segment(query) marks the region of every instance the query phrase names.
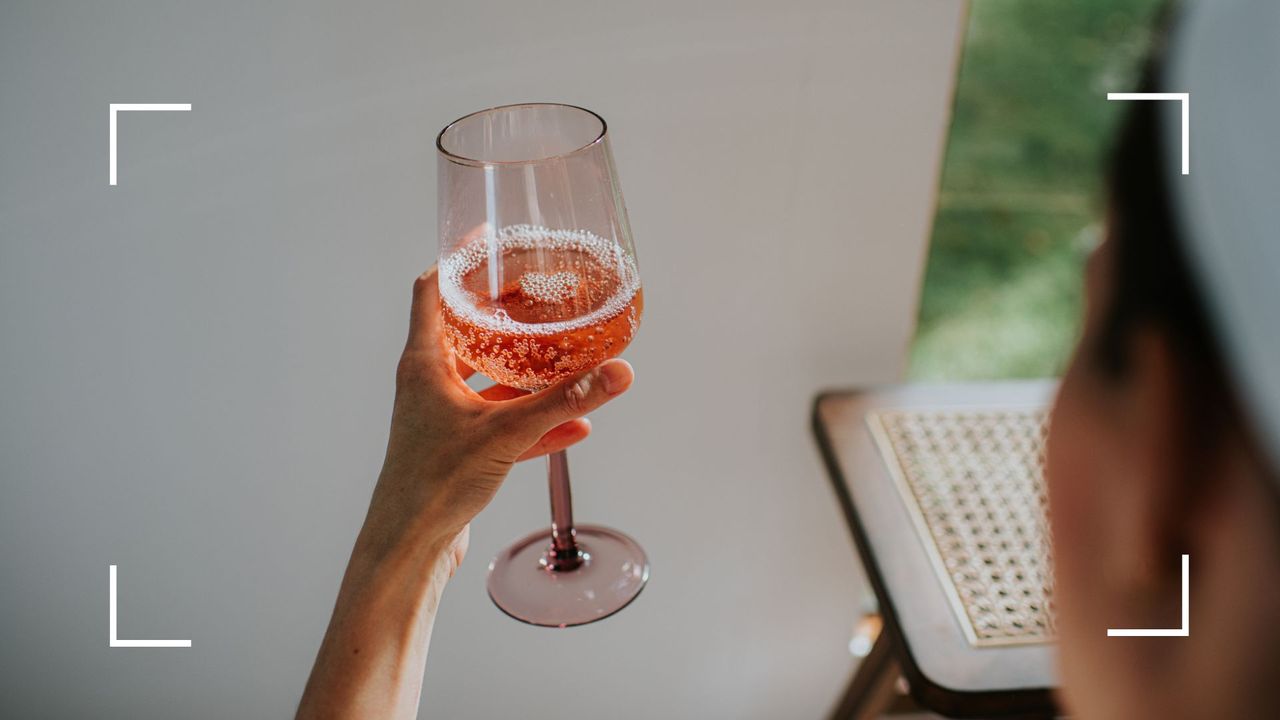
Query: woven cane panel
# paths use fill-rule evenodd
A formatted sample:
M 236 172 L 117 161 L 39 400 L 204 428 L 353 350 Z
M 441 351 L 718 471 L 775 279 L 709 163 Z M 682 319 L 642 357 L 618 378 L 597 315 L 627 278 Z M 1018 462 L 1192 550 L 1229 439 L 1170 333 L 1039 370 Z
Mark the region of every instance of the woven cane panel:
M 1053 640 L 1052 593 L 1045 492 L 1042 469 L 1047 415 L 1043 408 L 1002 410 L 877 411 L 867 417 L 880 450 L 910 510 L 968 641 L 977 646 L 1041 643 Z

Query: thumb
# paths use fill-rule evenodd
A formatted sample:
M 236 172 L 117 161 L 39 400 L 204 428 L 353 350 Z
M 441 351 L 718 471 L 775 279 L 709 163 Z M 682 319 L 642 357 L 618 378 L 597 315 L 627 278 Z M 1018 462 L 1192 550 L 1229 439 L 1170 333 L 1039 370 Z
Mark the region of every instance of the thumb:
M 501 408 L 509 427 L 515 427 L 522 440 L 527 438 L 531 445 L 553 428 L 593 411 L 628 389 L 634 378 L 634 371 L 626 361 L 615 358 L 581 374 L 570 377 L 544 390 L 503 403 Z

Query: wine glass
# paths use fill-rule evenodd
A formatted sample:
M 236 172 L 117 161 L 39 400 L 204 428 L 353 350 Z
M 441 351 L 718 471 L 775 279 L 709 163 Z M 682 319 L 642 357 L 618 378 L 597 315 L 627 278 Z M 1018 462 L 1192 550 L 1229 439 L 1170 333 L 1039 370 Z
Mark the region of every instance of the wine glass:
M 537 103 L 496 107 L 467 115 L 446 126 L 438 135 L 439 277 L 445 335 L 462 362 L 501 384 L 536 392 L 619 354 L 629 344 L 639 324 L 643 300 L 632 237 L 603 118 L 588 110 L 570 105 Z M 552 526 L 517 541 L 492 560 L 487 584 L 490 597 L 507 615 L 534 625 L 564 627 L 594 622 L 621 610 L 641 592 L 650 574 L 645 551 L 626 534 L 601 526 L 573 524 L 567 454 L 561 450 L 548 456 Z

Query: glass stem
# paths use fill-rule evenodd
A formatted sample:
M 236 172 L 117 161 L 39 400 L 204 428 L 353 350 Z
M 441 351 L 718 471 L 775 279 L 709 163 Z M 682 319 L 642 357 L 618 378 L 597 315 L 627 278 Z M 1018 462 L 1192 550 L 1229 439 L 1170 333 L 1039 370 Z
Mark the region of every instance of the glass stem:
M 554 571 L 565 571 L 574 570 L 582 564 L 583 557 L 576 543 L 567 455 L 564 449 L 548 455 L 548 473 L 552 521 L 551 526 L 552 544 L 547 555 L 547 567 Z

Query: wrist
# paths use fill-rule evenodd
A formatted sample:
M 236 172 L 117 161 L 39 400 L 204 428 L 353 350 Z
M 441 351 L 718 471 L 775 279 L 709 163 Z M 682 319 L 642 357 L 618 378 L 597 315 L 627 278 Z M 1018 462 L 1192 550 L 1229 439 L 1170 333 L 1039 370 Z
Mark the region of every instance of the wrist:
M 371 582 L 394 582 L 403 586 L 423 588 L 430 586 L 443 587 L 456 568 L 451 550 L 452 539 L 442 535 L 401 532 L 387 532 L 387 527 L 371 526 L 367 521 L 357 538 L 351 557 L 349 573 Z
M 356 551 L 365 561 L 388 562 L 399 558 L 421 567 L 436 564 L 440 559 L 451 555 L 450 549 L 458 535 L 471 519 L 458 516 L 457 502 L 452 502 L 444 490 L 455 485 L 449 478 L 434 474 L 428 476 L 418 473 L 397 472 L 387 466 L 378 479 L 365 520 L 356 542 Z

